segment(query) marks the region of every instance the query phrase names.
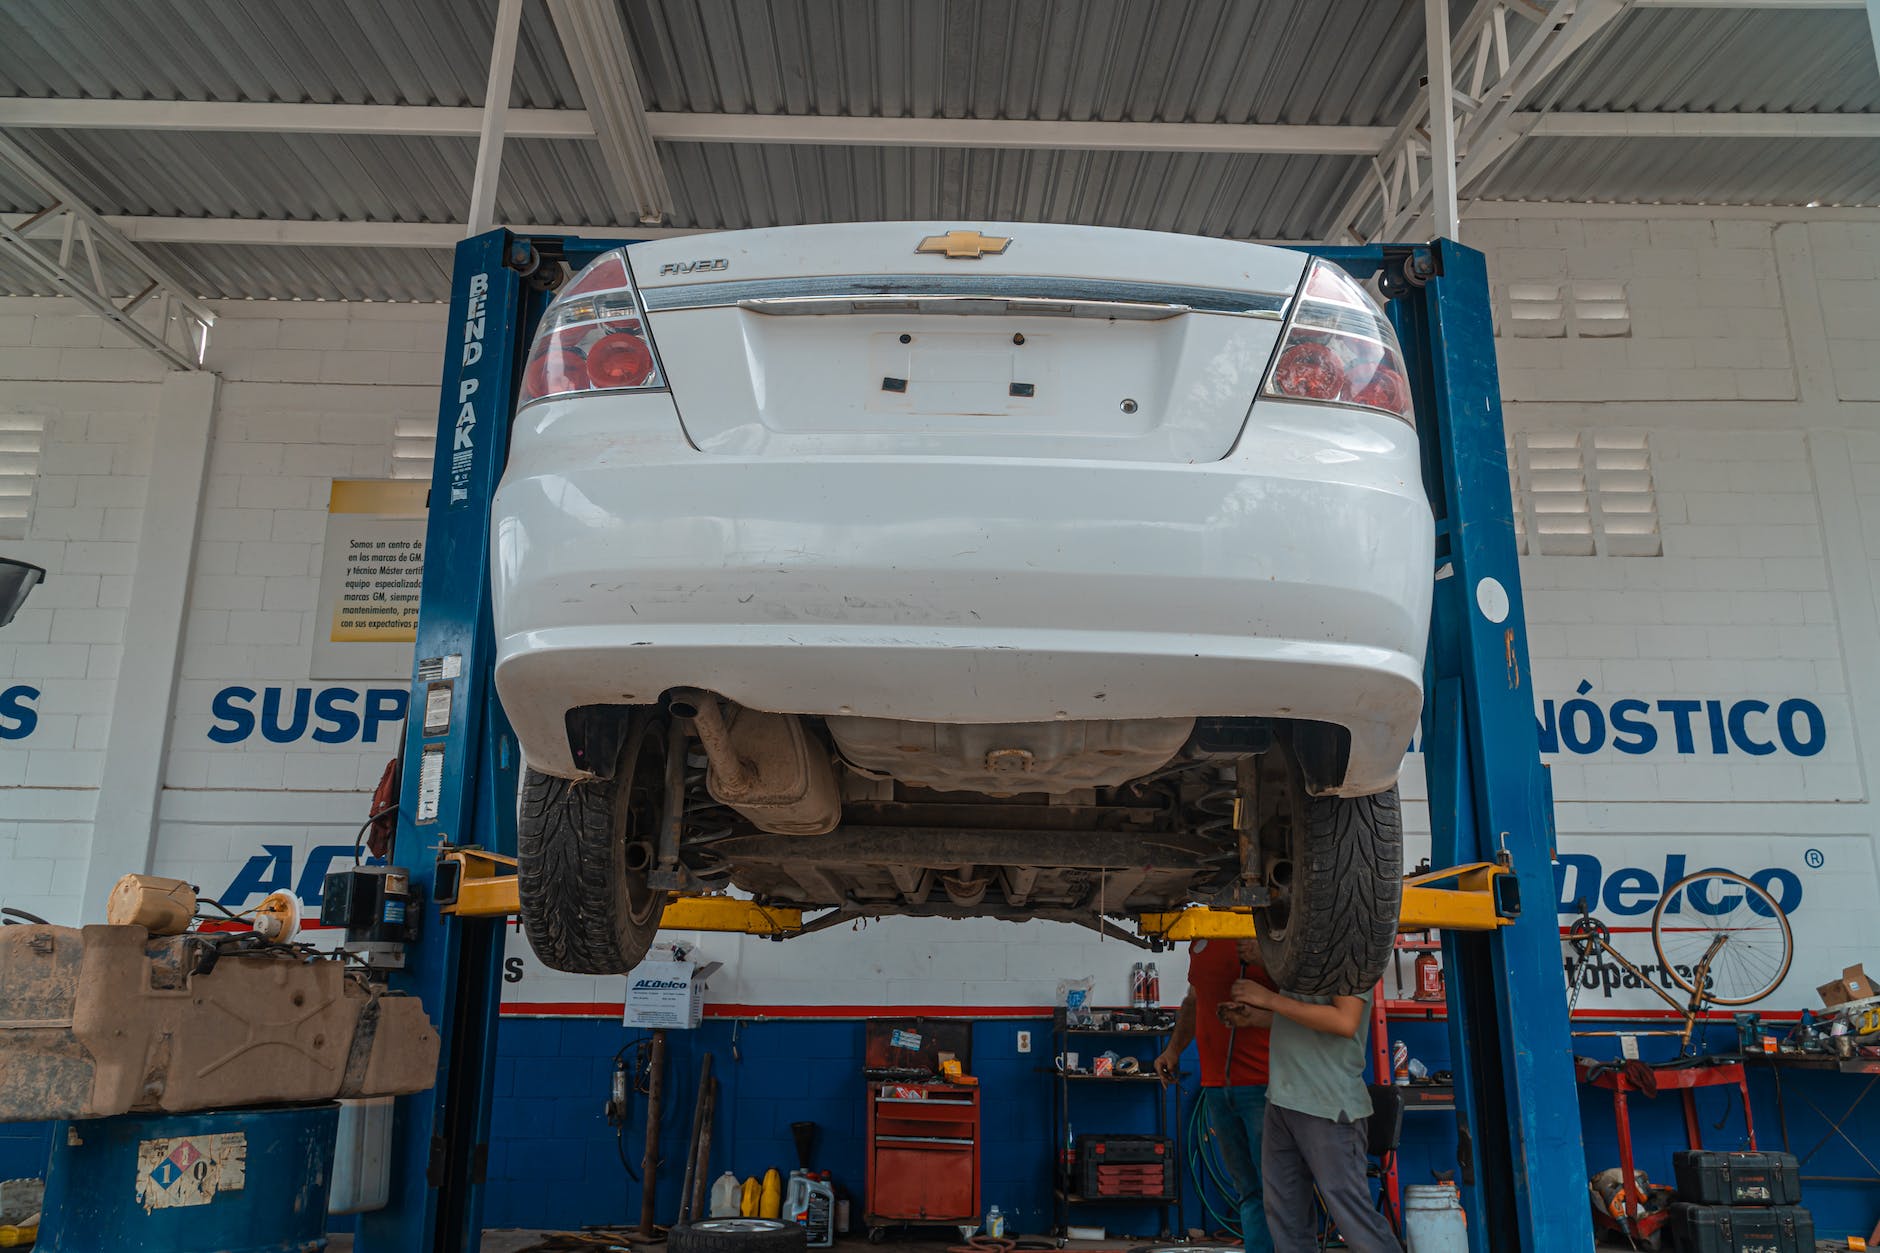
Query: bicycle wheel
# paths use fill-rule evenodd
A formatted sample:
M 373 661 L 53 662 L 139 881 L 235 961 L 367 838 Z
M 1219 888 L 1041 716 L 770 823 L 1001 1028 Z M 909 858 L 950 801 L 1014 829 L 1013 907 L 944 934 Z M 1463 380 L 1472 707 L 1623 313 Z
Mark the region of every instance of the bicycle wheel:
M 1782 907 L 1767 890 L 1742 875 L 1714 868 L 1686 876 L 1667 889 L 1654 912 L 1652 926 L 1653 945 L 1667 976 L 1688 993 L 1694 993 L 1693 975 L 1708 953 L 1710 960 L 1707 983 L 1700 996 L 1703 1002 L 1732 1006 L 1754 1004 L 1778 988 L 1791 966 L 1793 951 L 1791 927 Z

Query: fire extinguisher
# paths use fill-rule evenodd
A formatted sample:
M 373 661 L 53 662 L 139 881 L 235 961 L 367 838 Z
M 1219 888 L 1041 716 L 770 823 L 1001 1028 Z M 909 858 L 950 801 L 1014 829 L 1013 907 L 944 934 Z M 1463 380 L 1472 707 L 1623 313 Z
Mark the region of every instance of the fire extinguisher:
M 1445 987 L 1441 965 L 1433 952 L 1425 951 L 1418 955 L 1414 965 L 1415 979 L 1414 999 L 1418 1001 L 1441 1001 L 1445 999 Z

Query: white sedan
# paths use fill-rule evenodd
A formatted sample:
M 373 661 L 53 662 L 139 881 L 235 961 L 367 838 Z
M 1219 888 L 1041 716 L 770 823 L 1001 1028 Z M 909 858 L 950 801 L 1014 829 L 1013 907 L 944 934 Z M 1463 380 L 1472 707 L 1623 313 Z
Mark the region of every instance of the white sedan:
M 564 286 L 544 316 L 524 372 L 507 470 L 494 505 L 497 686 L 527 761 L 519 834 L 524 922 L 539 957 L 564 970 L 630 969 L 650 942 L 668 887 L 731 884 L 764 900 L 837 913 L 1053 918 L 1090 925 L 1194 901 L 1255 907 L 1269 966 L 1284 985 L 1309 993 L 1368 989 L 1391 949 L 1402 852 L 1394 778 L 1420 712 L 1434 544 L 1407 379 L 1393 331 L 1374 300 L 1339 268 L 1291 250 L 1159 233 L 1036 224 L 869 223 L 738 232 L 640 243 L 602 256 Z

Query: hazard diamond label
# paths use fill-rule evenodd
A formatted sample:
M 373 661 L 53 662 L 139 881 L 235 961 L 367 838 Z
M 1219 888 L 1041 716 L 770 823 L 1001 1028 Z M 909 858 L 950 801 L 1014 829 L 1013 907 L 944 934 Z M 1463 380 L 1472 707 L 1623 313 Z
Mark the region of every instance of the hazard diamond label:
M 135 1188 L 138 1203 L 148 1211 L 160 1208 L 207 1205 L 221 1192 L 241 1189 L 245 1182 L 246 1134 L 234 1132 L 182 1138 L 145 1140 L 139 1143 Z

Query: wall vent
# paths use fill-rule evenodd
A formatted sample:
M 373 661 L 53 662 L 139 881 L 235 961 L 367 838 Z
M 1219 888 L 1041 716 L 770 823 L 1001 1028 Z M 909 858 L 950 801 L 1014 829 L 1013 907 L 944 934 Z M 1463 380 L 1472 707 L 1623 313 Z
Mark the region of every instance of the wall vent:
M 1522 554 L 1550 556 L 1661 556 L 1662 545 L 1647 435 L 1643 432 L 1602 430 L 1574 432 L 1529 432 L 1516 435 L 1509 446 L 1509 464 L 1517 543 Z
M 44 419 L 38 415 L 0 414 L 0 539 L 23 540 L 27 535 L 35 493 L 44 433 Z

